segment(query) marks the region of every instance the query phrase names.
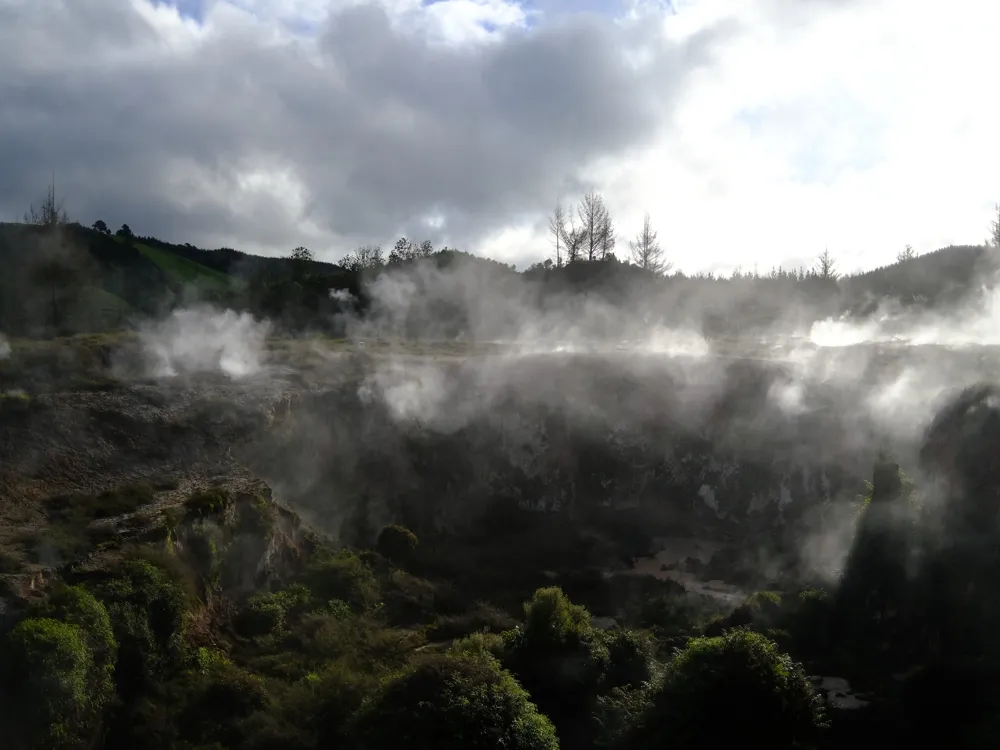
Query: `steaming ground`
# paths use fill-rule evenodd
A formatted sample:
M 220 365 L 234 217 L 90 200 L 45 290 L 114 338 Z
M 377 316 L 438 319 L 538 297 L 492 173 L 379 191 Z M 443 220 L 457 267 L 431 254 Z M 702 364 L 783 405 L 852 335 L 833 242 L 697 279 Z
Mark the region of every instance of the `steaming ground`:
M 477 513 L 476 502 L 515 487 L 518 503 L 533 510 L 571 512 L 581 501 L 646 512 L 656 535 L 715 548 L 738 536 L 752 549 L 788 535 L 798 547 L 798 565 L 809 574 L 834 578 L 851 540 L 856 499 L 877 450 L 890 448 L 907 470 L 914 465 L 923 430 L 947 399 L 966 385 L 995 381 L 1000 361 L 1000 306 L 991 290 L 959 310 L 915 314 L 888 307 L 862 322 L 839 318 L 815 322 L 807 329 L 709 341 L 694 327 L 673 327 L 627 318 L 604 303 L 583 301 L 527 319 L 522 298 L 467 288 L 440 273 L 413 280 L 384 276 L 374 287 L 373 313 L 365 319 L 347 319 L 348 339 L 279 339 L 269 322 L 209 306 L 188 307 L 140 326 L 134 337 L 102 347 L 94 365 L 53 350 L 49 359 L 0 335 L 0 386 L 27 390 L 33 401 L 0 423 L 0 510 L 8 524 L 32 524 L 43 497 L 71 491 L 99 492 L 128 481 L 177 476 L 179 488 L 160 493 L 170 503 L 194 487 L 264 478 L 282 503 L 334 534 L 360 493 L 371 494 L 381 521 L 395 520 L 397 498 L 437 492 L 441 498 L 428 523 L 460 523 Z M 427 285 L 463 308 L 472 329 L 463 342 L 434 325 Z M 661 558 L 637 567 L 701 590 L 707 585 L 675 559 L 663 572 L 665 548 L 648 550 Z M 66 375 L 74 367 L 105 383 L 102 390 L 88 390 Z M 708 596 L 735 596 L 739 590 L 714 587 Z

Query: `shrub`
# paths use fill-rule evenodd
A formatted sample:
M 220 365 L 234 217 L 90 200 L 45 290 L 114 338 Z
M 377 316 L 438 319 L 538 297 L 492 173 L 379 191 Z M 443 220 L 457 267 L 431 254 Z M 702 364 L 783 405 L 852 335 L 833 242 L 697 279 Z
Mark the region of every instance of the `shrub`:
M 237 529 L 242 532 L 256 535 L 265 536 L 269 535 L 273 530 L 277 521 L 277 510 L 271 501 L 264 497 L 257 497 L 241 506 L 237 522 Z
M 384 589 L 385 613 L 390 623 L 402 626 L 429 622 L 435 616 L 436 587 L 432 582 L 412 575 L 402 570 L 396 569 L 389 574 L 389 579 Z
M 54 496 L 48 500 L 46 510 L 51 520 L 56 523 L 76 523 L 83 519 L 87 520 L 114 517 L 133 512 L 140 508 L 153 502 L 156 494 L 149 485 L 140 483 L 127 485 L 95 495 L 75 494 Z
M 233 499 L 230 493 L 223 488 L 217 487 L 198 491 L 188 498 L 184 503 L 187 519 L 198 519 L 222 514 L 233 505 Z
M 447 640 L 464 636 L 481 631 L 487 631 L 493 633 L 499 633 L 514 628 L 518 622 L 507 613 L 489 604 L 480 602 L 471 610 L 463 614 L 438 618 L 427 630 L 428 638 L 434 641 Z
M 124 562 L 112 577 L 98 584 L 95 593 L 107 609 L 119 648 L 118 666 L 115 673 L 119 691 L 127 695 L 163 677 L 177 663 L 180 656 L 185 619 L 185 598 L 182 589 L 160 569 L 147 560 L 133 559 Z
M 501 635 L 484 631 L 471 634 L 454 642 L 451 647 L 451 651 L 457 654 L 491 656 L 499 659 L 503 654 L 505 642 Z
M 93 691 L 92 699 L 99 707 L 109 703 L 114 691 L 113 678 L 118 649 L 109 615 L 104 605 L 95 598 L 92 593 L 81 586 L 60 585 L 55 588 L 42 610 L 44 614 L 78 627 L 93 655 L 94 672 L 90 679 Z
M 500 746 L 509 750 L 555 750 L 559 745 L 552 725 L 532 704 L 526 691 L 492 658 L 480 655 L 459 655 L 454 654 L 424 660 L 386 683 L 382 690 L 363 708 L 352 728 L 351 735 L 358 746 L 371 750 L 405 747 L 425 747 L 440 750 L 494 750 Z
M 525 605 L 525 626 L 504 637 L 508 640 L 503 661 L 529 692 L 541 711 L 551 718 L 562 735 L 579 730 L 579 718 L 588 715 L 594 705 L 608 658 L 608 652 L 599 635 L 590 625 L 590 616 L 586 609 L 572 603 L 559 588 L 543 588 L 536 591 L 531 601 Z
M 815 741 L 824 723 L 821 701 L 801 667 L 764 636 L 745 629 L 735 629 L 720 637 L 692 639 L 667 667 L 665 675 L 632 745 L 637 750 L 665 747 L 679 748 L 730 747 L 750 745 L 773 748 L 806 747 Z
M 648 683 L 640 686 L 624 687 L 615 687 L 605 694 L 598 696 L 592 719 L 593 725 L 591 729 L 593 747 L 601 750 L 628 747 L 627 740 L 631 732 L 638 726 L 652 705 L 652 687 Z
M 185 695 L 184 705 L 178 717 L 178 729 L 181 737 L 202 747 L 203 743 L 220 742 L 240 744 L 243 739 L 238 722 L 266 706 L 268 701 L 268 693 L 263 679 L 235 666 L 223 654 L 204 648 L 199 650 L 196 661 L 198 671 L 182 676 Z
M 655 665 L 654 652 L 654 645 L 651 639 L 644 634 L 629 630 L 616 629 L 604 635 L 604 638 L 608 652 L 608 663 L 602 680 L 604 689 L 641 685 L 652 679 Z
M 395 524 L 383 528 L 378 537 L 376 545 L 376 551 L 396 564 L 402 566 L 411 564 L 419 544 L 417 536 L 405 526 Z
M 97 724 L 99 706 L 94 701 L 94 685 L 90 682 L 95 673 L 93 656 L 79 627 L 49 618 L 29 618 L 21 622 L 8 633 L 0 650 L 3 666 L 3 707 L 9 711 L 9 718 L 29 739 L 25 747 L 69 747 L 83 742 Z
M 592 631 L 589 612 L 583 607 L 572 603 L 562 590 L 556 587 L 548 587 L 536 590 L 531 601 L 524 605 L 525 619 L 523 642 L 533 647 L 542 648 L 579 642 L 587 638 Z
M 233 622 L 237 633 L 244 637 L 258 637 L 277 633 L 284 630 L 288 616 L 302 613 L 307 606 L 310 598 L 310 592 L 305 586 L 297 585 L 285 590 L 258 594 L 250 597 Z
M 342 550 L 332 555 L 326 554 L 318 556 L 310 565 L 306 575 L 306 583 L 315 596 L 323 601 L 339 599 L 348 603 L 357 611 L 368 611 L 379 603 L 381 596 L 380 587 L 373 570 L 354 553 L 348 550 Z

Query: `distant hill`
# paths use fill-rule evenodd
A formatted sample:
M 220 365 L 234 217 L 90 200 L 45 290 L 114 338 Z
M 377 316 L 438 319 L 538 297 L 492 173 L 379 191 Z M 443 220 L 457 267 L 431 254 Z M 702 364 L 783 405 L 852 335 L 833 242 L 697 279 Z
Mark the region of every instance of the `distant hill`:
M 801 322 L 842 313 L 868 315 L 888 298 L 902 305 L 938 306 L 952 304 L 983 285 L 997 271 L 996 251 L 974 246 L 948 247 L 920 257 L 836 280 L 810 272 L 777 270 L 765 276 L 743 274 L 724 279 L 708 275 L 659 277 L 617 260 L 572 263 L 561 267 L 539 263 L 522 273 L 500 262 L 452 249 L 433 250 L 427 242 L 419 246 L 401 242 L 389 257 L 355 255 L 349 267 L 314 260 L 255 256 L 230 248 L 211 250 L 169 243 L 152 237 L 117 236 L 73 223 L 51 227 L 23 224 L 0 224 L 0 331 L 13 336 L 50 336 L 128 327 L 144 316 L 161 315 L 180 304 L 204 301 L 252 312 L 290 330 L 317 330 L 342 336 L 343 311 L 365 309 L 369 304 L 367 283 L 385 268 L 427 267 L 461 272 L 460 284 L 435 289 L 427 273 L 414 274 L 417 296 L 428 295 L 428 309 L 415 317 L 435 316 L 434 328 L 446 336 L 463 336 L 470 322 L 465 306 L 493 295 L 538 311 L 593 302 L 632 311 L 640 321 L 695 325 L 709 335 L 737 335 L 767 328 L 777 322 Z M 623 334 L 614 325 L 594 334 L 613 336 Z M 407 321 L 406 331 L 419 335 L 420 321 Z

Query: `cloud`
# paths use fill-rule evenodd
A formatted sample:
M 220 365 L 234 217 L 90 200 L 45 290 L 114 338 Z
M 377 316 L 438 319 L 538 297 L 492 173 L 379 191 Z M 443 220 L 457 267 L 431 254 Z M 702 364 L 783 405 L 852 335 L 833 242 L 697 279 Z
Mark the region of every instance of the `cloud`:
M 302 242 L 319 254 L 344 252 L 359 241 L 389 241 L 401 232 L 474 246 L 481 236 L 545 205 L 579 181 L 579 168 L 590 160 L 631 147 L 649 138 L 677 100 L 689 68 L 709 53 L 710 39 L 658 46 L 654 58 L 638 71 L 620 53 L 629 46 L 653 41 L 647 28 L 596 23 L 588 16 L 567 16 L 527 31 L 518 7 L 497 2 L 390 3 L 345 3 L 321 21 L 313 3 L 217 2 L 205 4 L 202 23 L 146 0 L 66 3 L 15 1 L 0 10 L 0 93 L 5 103 L 0 129 L 0 150 L 5 166 L 0 205 L 9 216 L 24 208 L 54 170 L 70 209 L 85 222 L 101 217 L 114 226 L 126 220 L 136 231 L 186 241 L 278 252 Z M 294 36 L 281 25 L 290 6 L 315 23 L 305 35 Z M 447 219 L 437 232 L 430 225 L 435 215 Z M 481 40 L 487 20 L 498 32 Z M 423 23 L 403 25 L 413 16 Z
M 171 240 L 275 254 L 304 243 L 323 259 L 335 259 L 360 242 L 390 242 L 403 233 L 523 263 L 545 255 L 544 216 L 558 198 L 572 200 L 591 184 L 603 191 L 625 239 L 649 210 L 664 245 L 680 269 L 807 263 L 828 244 L 844 271 L 889 262 L 906 242 L 920 251 L 982 239 L 1000 168 L 993 135 L 1000 108 L 988 95 L 996 62 L 990 31 L 1000 20 L 1000 8 L 969 0 L 950 3 L 944 24 L 939 5 L 923 0 L 848 1 L 594 0 L 590 2 L 477 0 L 342 0 L 173 0 L 9 0 L 0 6 L 0 159 L 0 217 L 14 218 L 42 193 L 53 170 L 72 215 L 88 223 L 98 218 Z

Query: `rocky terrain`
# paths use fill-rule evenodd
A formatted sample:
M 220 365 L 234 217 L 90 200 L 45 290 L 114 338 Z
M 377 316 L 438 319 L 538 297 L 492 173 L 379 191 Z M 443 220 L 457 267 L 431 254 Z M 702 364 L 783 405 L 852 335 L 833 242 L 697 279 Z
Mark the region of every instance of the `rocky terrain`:
M 61 562 L 58 544 L 38 548 L 39 531 L 55 520 L 60 497 L 95 497 L 138 485 L 148 497 L 117 520 L 139 513 L 153 525 L 163 512 L 199 491 L 220 487 L 239 496 L 266 494 L 323 533 L 349 540 L 398 520 L 425 535 L 444 535 L 496 522 L 497 514 L 527 510 L 551 514 L 597 533 L 604 551 L 587 564 L 620 565 L 623 558 L 670 553 L 657 538 L 699 539 L 739 551 L 725 554 L 727 574 L 741 567 L 759 576 L 833 564 L 843 552 L 831 538 L 865 489 L 873 455 L 889 444 L 904 460 L 920 437 L 916 426 L 928 416 L 935 400 L 910 401 L 911 393 L 938 394 L 973 381 L 993 365 L 989 349 L 941 352 L 888 346 L 818 351 L 791 343 L 724 352 L 715 356 L 673 356 L 619 347 L 605 351 L 513 353 L 494 346 L 471 352 L 451 347 L 396 349 L 377 342 L 271 341 L 253 368 L 237 377 L 204 365 L 169 377 L 152 377 L 139 340 L 85 338 L 35 344 L 4 364 L 0 410 L 0 531 L 5 545 L 41 568 Z M 708 556 L 670 561 L 688 580 L 720 578 Z M 920 358 L 935 365 L 932 381 Z M 91 518 L 88 523 L 107 526 L 108 518 Z

